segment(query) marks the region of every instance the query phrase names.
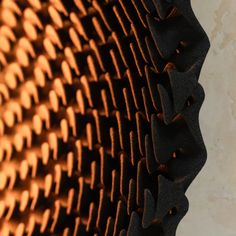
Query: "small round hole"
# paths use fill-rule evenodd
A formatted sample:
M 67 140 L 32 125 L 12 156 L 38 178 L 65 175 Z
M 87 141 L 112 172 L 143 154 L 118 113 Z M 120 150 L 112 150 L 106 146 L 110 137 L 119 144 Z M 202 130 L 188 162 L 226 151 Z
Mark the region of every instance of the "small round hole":
M 173 216 L 177 215 L 178 212 L 176 207 L 173 207 L 173 208 L 169 210 L 168 214 L 171 216 Z
M 176 159 L 177 157 L 177 153 L 175 152 L 174 151 L 172 155 L 173 159 Z
M 193 97 L 191 96 L 189 97 L 188 98 L 185 105 L 187 106 L 185 107 L 189 107 L 194 104 L 195 101 Z
M 172 153 L 172 157 L 173 159 L 177 159 L 180 155 L 181 151 L 179 149 L 177 150 Z

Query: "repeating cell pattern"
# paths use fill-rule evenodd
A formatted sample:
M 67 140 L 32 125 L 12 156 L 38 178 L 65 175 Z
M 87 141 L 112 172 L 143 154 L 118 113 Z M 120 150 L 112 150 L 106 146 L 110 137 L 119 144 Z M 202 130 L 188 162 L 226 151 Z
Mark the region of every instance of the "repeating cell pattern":
M 5 236 L 57 235 L 70 236 L 138 236 L 147 235 L 174 236 L 177 226 L 189 208 L 185 192 L 206 161 L 206 151 L 199 127 L 198 114 L 204 98 L 204 92 L 198 81 L 200 71 L 209 47 L 209 40 L 195 17 L 189 0 L 16 0 L 0 0 L 0 208 L 0 235 Z

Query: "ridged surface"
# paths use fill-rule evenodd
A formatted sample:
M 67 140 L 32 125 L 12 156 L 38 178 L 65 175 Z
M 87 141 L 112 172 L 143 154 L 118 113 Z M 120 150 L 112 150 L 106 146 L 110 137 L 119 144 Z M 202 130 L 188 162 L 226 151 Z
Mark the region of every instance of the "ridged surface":
M 60 0 L 43 1 L 35 0 L 26 0 L 12 1 L 1 1 L 0 14 L 0 62 L 2 66 L 0 79 L 0 235 L 94 235 L 117 236 L 159 235 L 168 236 L 175 235 L 176 227 L 189 208 L 185 192 L 192 181 L 205 163 L 206 153 L 199 127 L 198 114 L 204 98 L 204 92 L 198 81 L 200 70 L 209 46 L 208 39 L 193 14 L 189 0 L 106 0 L 76 0 L 72 1 Z

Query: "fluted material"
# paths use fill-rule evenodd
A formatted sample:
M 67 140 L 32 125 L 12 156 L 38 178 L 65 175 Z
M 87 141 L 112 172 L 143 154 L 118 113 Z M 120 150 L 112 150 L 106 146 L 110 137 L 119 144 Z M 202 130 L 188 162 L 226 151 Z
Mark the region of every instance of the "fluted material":
M 140 236 L 144 235 L 174 236 L 178 224 L 189 208 L 185 192 L 206 161 L 206 151 L 199 127 L 198 114 L 204 98 L 204 92 L 197 80 L 209 46 L 207 37 L 193 14 L 189 0 L 27 0 L 2 0 L 0 4 L 0 61 L 1 65 L 0 86 L 0 235 L 46 235 Z

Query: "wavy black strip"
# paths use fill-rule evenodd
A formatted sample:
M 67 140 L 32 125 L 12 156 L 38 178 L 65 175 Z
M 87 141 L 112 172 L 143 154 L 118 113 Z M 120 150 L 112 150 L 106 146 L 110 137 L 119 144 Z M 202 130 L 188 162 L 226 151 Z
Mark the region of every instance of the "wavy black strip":
M 0 235 L 68 235 L 121 236 L 156 235 L 173 236 L 180 221 L 188 210 L 188 202 L 185 192 L 206 161 L 206 151 L 200 130 L 198 116 L 204 97 L 204 91 L 198 81 L 201 68 L 209 48 L 208 38 L 195 17 L 189 0 L 76 0 L 72 1 L 60 0 L 43 1 L 39 0 L 17 1 L 1 0 L 0 5 L 0 61 L 1 65 L 0 84 Z

